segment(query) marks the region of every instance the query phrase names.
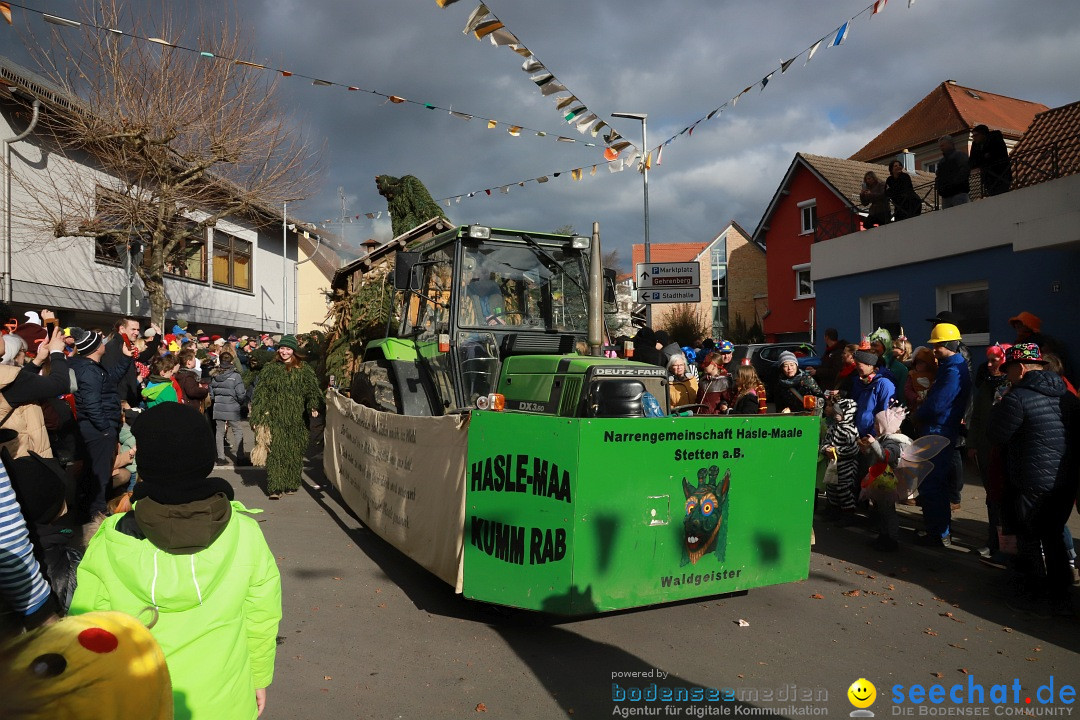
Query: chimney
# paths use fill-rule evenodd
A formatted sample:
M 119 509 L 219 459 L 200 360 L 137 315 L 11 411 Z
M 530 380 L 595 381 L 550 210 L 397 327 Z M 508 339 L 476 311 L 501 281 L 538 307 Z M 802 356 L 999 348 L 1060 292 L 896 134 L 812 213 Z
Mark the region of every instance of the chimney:
M 900 153 L 899 153 L 896 159 L 900 161 L 905 171 L 910 175 L 916 175 L 915 164 L 915 155 L 906 148 Z

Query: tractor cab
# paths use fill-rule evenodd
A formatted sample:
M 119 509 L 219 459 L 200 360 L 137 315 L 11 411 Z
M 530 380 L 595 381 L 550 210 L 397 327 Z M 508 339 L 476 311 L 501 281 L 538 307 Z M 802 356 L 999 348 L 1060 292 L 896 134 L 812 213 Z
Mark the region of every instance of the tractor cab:
M 455 228 L 397 253 L 394 288 L 405 293 L 396 336 L 368 343 L 356 386 L 360 402 L 381 409 L 408 415 L 437 415 L 476 407 L 477 399 L 495 392 L 504 359 L 526 355 L 568 355 L 586 339 L 588 329 L 589 237 L 503 230 L 473 225 Z

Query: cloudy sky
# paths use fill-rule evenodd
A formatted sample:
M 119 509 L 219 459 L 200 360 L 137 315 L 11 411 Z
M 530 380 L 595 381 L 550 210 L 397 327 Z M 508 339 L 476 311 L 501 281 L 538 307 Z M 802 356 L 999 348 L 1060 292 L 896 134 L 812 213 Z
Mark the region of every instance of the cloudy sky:
M 652 243 L 710 240 L 733 219 L 752 231 L 796 151 L 847 158 L 946 78 L 973 88 L 1058 106 L 1080 99 L 1080 2 L 1070 0 L 914 0 L 890 0 L 882 13 L 853 20 L 843 46 L 820 49 L 807 65 L 805 50 L 868 6 L 870 0 L 544 0 L 491 0 L 487 6 L 587 107 L 639 145 L 641 128 L 637 121 L 609 119 L 612 112 L 647 112 L 650 148 L 674 135 L 802 51 L 785 75 L 777 73 L 764 91 L 755 88 L 730 109 L 673 142 L 649 175 Z M 344 188 L 348 217 L 386 210 L 373 182 L 375 174 L 417 175 L 436 199 L 481 191 L 444 209 L 453 221 L 543 231 L 570 224 L 581 233 L 599 220 L 605 250 L 618 249 L 624 259 L 643 236 L 642 178 L 634 170 L 611 174 L 603 165 L 602 148 L 553 141 L 555 135 L 590 141 L 563 122 L 550 97 L 541 97 L 515 53 L 461 32 L 478 0 L 461 0 L 441 10 L 433 0 L 235 0 L 253 41 L 256 62 L 535 129 L 519 136 L 412 104 L 394 104 L 370 94 L 320 87 L 294 77 L 281 81 L 282 100 L 311 144 L 321 149 L 325 175 L 312 198 L 289 209 L 311 223 L 341 217 L 338 187 Z M 345 240 L 355 245 L 369 237 L 390 239 L 390 224 L 384 217 L 344 225 Z M 0 52 L 20 60 L 19 36 L 0 27 Z M 23 0 L 24 4 L 48 12 L 74 12 L 67 1 Z M 516 182 L 564 171 L 546 184 Z M 191 0 L 182 6 L 216 8 L 217 2 Z M 574 182 L 568 170 L 585 166 L 584 178 Z M 511 183 L 509 194 L 482 192 Z M 40 16 L 16 20 L 42 26 Z

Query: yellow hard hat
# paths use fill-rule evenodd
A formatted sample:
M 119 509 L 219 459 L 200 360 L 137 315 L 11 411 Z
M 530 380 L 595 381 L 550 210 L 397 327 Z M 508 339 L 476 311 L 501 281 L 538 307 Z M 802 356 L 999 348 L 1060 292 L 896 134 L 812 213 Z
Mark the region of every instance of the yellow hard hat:
M 933 327 L 929 341 L 931 344 L 952 341 L 957 341 L 961 340 L 961 333 L 956 325 L 949 323 L 939 323 Z

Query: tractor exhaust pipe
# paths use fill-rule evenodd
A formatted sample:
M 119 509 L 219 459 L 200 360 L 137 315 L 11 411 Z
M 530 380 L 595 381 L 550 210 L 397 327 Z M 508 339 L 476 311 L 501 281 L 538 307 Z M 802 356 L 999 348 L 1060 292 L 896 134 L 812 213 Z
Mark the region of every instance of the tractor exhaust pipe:
M 603 305 L 604 281 L 600 243 L 599 222 L 593 222 L 592 241 L 590 247 L 590 269 L 588 303 L 588 344 L 591 356 L 601 356 L 604 333 L 603 322 Z

